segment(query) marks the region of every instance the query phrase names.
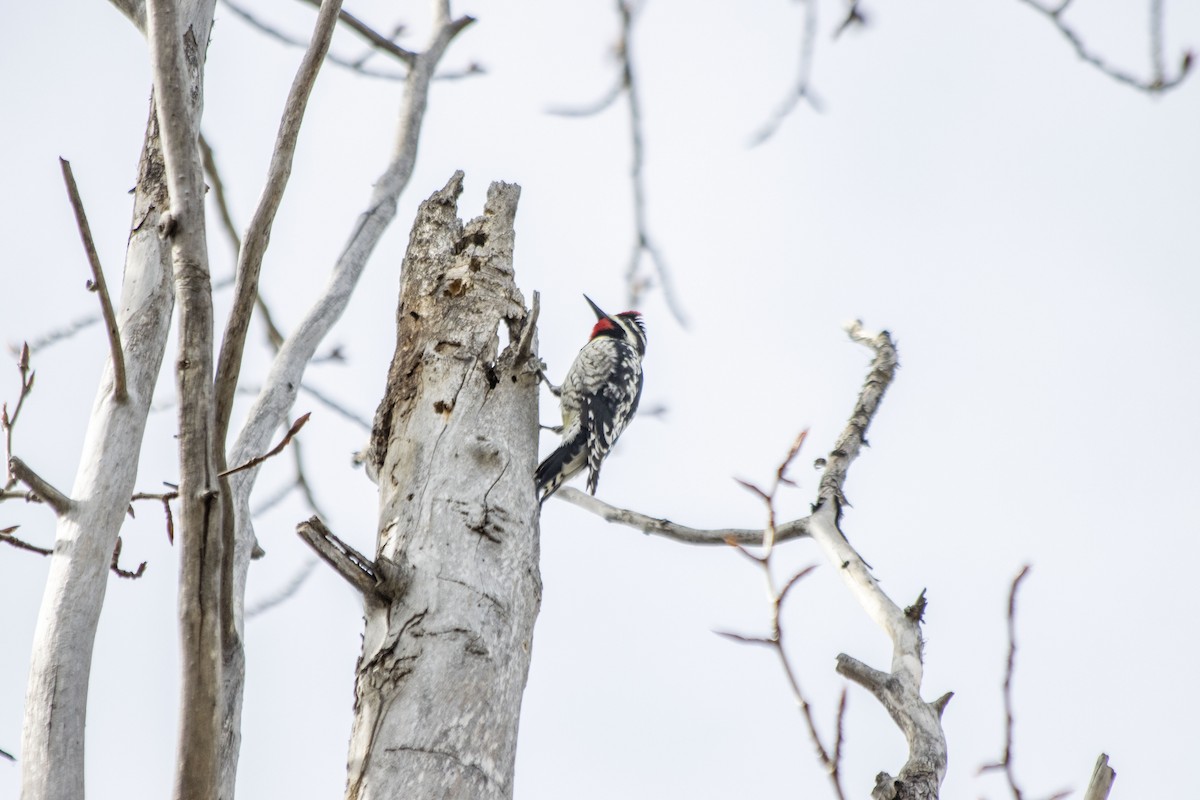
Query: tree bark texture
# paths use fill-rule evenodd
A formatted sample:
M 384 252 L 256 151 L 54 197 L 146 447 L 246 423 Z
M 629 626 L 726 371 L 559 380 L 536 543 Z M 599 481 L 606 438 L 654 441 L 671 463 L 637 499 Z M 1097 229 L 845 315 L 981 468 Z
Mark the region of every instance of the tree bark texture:
M 456 216 L 463 175 L 457 172 L 448 185 L 420 206 L 402 271 L 397 343 L 385 395 L 377 413 L 369 456 L 380 480 L 380 512 L 376 564 L 380 577 L 380 593 L 367 596 L 364 644 L 357 672 L 355 717 L 348 762 L 347 798 L 510 798 L 519 712 L 529 666 L 533 626 L 540 605 L 539 520 L 533 480 L 538 435 L 537 380 L 525 328 L 531 322 L 512 275 L 513 224 L 520 187 L 501 183 L 491 184 L 483 216 L 464 225 Z M 499 354 L 498 326 L 507 326 L 510 344 Z

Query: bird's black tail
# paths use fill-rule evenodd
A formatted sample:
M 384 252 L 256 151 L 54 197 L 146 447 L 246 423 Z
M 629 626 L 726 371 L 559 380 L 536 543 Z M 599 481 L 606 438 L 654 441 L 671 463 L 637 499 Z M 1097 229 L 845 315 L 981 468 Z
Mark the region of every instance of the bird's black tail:
M 540 504 L 551 495 L 567 480 L 579 472 L 587 463 L 586 453 L 587 433 L 578 426 L 572 435 L 564 439 L 558 448 L 554 451 L 538 466 L 535 477 Z

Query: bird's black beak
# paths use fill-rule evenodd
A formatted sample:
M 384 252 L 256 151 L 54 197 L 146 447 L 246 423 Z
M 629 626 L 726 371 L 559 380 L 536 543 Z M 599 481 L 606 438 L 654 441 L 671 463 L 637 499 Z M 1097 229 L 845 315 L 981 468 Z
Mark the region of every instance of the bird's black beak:
M 607 314 L 585 294 L 584 297 L 596 315 L 598 320 L 607 318 L 611 319 L 611 317 Z

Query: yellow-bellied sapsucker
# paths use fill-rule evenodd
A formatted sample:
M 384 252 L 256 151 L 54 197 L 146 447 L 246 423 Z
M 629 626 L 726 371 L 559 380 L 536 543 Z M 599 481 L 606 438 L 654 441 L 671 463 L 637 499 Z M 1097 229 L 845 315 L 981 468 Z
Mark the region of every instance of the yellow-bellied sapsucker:
M 585 295 L 598 320 L 589 338 L 568 371 L 561 387 L 551 386 L 551 390 L 560 397 L 562 421 L 562 442 L 539 466 L 536 473 L 537 490 L 542 503 L 565 482 L 587 466 L 588 470 L 587 489 L 594 496 L 602 463 L 637 410 L 643 383 L 642 362 L 647 342 L 644 324 L 638 311 L 629 311 L 609 316 Z

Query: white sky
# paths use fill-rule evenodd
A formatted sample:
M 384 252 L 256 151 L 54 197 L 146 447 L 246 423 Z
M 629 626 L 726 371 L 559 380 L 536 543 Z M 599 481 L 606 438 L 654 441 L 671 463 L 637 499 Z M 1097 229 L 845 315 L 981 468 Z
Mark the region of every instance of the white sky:
M 928 588 L 926 698 L 956 692 L 945 716 L 951 762 L 943 797 L 1005 796 L 1000 778 L 975 773 L 1001 753 L 1006 592 L 1022 563 L 1035 564 L 1020 598 L 1016 765 L 1025 791 L 1035 796 L 1085 784 L 1097 753 L 1107 751 L 1118 774 L 1114 798 L 1180 797 L 1200 738 L 1195 573 L 1200 557 L 1198 306 L 1200 302 L 1200 82 L 1155 100 L 1119 85 L 1076 59 L 1063 38 L 1021 2 L 868 4 L 870 29 L 829 41 L 836 5 L 826 4 L 813 77 L 826 111 L 798 110 L 764 147 L 744 146 L 791 85 L 802 7 L 782 2 L 724 3 L 650 0 L 634 41 L 645 109 L 650 219 L 693 325 L 682 331 L 655 293 L 642 306 L 651 331 L 644 406 L 667 405 L 666 417 L 636 421 L 606 466 L 598 495 L 613 503 L 698 526 L 759 525 L 762 509 L 731 477 L 765 481 L 799 429 L 813 428 L 783 512 L 805 514 L 817 475 L 804 466 L 828 448 L 849 414 L 870 354 L 847 341 L 839 326 L 854 316 L 896 334 L 903 364 L 847 484 L 846 532 L 900 604 Z M 548 502 L 542 522 L 544 596 L 520 731 L 517 798 L 714 798 L 826 794 L 828 788 L 771 654 L 722 641 L 712 630 L 765 631 L 767 605 L 757 570 L 729 550 L 686 547 L 610 526 L 565 503 Z M 582 291 L 617 311 L 632 232 L 625 107 L 582 121 L 547 116 L 547 106 L 590 103 L 610 87 L 617 16 L 608 2 L 564 4 L 545 1 L 458 4 L 481 19 L 451 47 L 448 69 L 480 61 L 489 75 L 435 86 L 415 177 L 349 311 L 328 342 L 342 345 L 350 362 L 310 369 L 310 381 L 369 419 L 381 394 L 392 349 L 398 271 L 415 205 L 461 167 L 468 174 L 462 216 L 477 215 L 489 180 L 521 183 L 516 272 L 524 292 L 542 291 L 541 354 L 559 377 L 591 326 Z M 129 24 L 104 2 L 14 3 L 0 29 L 0 259 L 0 341 L 14 345 L 96 311 L 56 157 L 72 160 L 110 282 L 118 281 L 149 89 L 145 46 Z M 342 790 L 361 617 L 354 594 L 321 565 L 294 600 L 247 624 L 248 671 L 240 797 L 338 797 Z M 111 581 L 95 650 L 87 742 L 90 797 L 162 798 L 171 787 L 177 688 L 174 561 L 158 507 L 146 503 L 123 530 L 126 563 L 150 562 L 141 582 Z M 283 329 L 293 326 L 319 289 L 384 163 L 394 129 L 399 84 L 358 78 L 327 65 L 314 95 L 290 185 L 264 266 L 264 293 Z M 242 226 L 256 201 L 280 108 L 301 52 L 264 39 L 220 6 L 209 57 L 205 125 Z M 39 380 L 16 432 L 15 451 L 58 486 L 68 488 L 107 345 L 96 328 L 34 355 Z M 839 651 L 886 668 L 891 649 L 824 564 L 796 592 L 786 618 L 796 665 L 828 740 L 841 679 L 832 670 Z M 333 530 L 365 550 L 373 542 L 374 488 L 347 464 L 366 434 L 302 394 L 295 413 L 315 412 L 302 437 L 308 473 Z M 31 634 L 48 565 L 45 558 L 0 549 L 0 747 L 17 754 Z M 845 772 L 850 794 L 864 797 L 879 770 L 896 771 L 904 761 L 904 739 L 867 692 L 850 687 Z M 1149 74 L 1144 3 L 1080 0 L 1067 18 L 1094 47 L 1127 71 Z M 311 557 L 292 530 L 309 512 L 295 495 L 256 523 L 268 556 L 251 569 L 248 604 L 274 593 Z M 148 492 L 175 478 L 172 409 L 151 418 L 138 486 Z M 398 18 L 412 23 L 404 45 L 420 47 L 427 4 L 355 1 L 348 8 L 384 30 Z M 1185 44 L 1200 48 L 1200 11 L 1179 2 L 1166 4 L 1171 72 Z M 38 545 L 53 541 L 50 513 L 7 502 L 0 517 Z M 304 37 L 314 14 L 302 4 L 254 2 L 259 14 Z M 821 560 L 811 542 L 781 549 L 783 571 Z M 290 480 L 289 458 L 262 471 L 260 498 Z M 231 271 L 228 247 L 213 222 L 210 246 L 217 277 Z M 0 761 L 0 797 L 16 797 L 19 768 Z M 0 363 L 0 398 L 16 400 L 16 368 Z M 247 359 L 246 384 L 255 384 L 267 360 L 261 347 Z M 334 49 L 353 57 L 362 47 L 343 32 Z

